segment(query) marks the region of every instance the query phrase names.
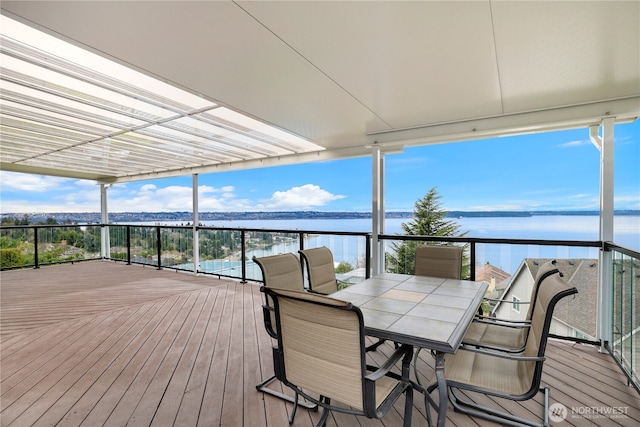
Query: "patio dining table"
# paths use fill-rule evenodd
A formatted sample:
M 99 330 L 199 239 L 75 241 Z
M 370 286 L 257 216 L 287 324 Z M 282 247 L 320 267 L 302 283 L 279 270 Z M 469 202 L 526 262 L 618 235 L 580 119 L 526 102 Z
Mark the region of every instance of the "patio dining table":
M 488 284 L 480 282 L 388 273 L 383 273 L 332 294 L 332 297 L 350 302 L 359 307 L 363 314 L 366 334 L 370 336 L 432 350 L 436 358 L 435 373 L 439 391 L 438 417 L 437 426 L 443 427 L 446 421 L 447 403 L 447 392 L 444 371 L 446 354 L 456 352 L 484 297 Z

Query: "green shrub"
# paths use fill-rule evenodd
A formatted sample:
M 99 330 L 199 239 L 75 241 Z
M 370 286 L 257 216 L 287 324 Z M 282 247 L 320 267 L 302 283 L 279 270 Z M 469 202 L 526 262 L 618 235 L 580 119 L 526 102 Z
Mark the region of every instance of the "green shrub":
M 337 267 L 336 266 L 335 272 L 340 274 L 342 273 L 346 273 L 353 270 L 353 266 L 349 263 L 345 261 L 341 261 Z
M 6 268 L 20 266 L 25 264 L 23 255 L 19 249 L 15 248 L 5 248 L 0 250 L 0 268 Z

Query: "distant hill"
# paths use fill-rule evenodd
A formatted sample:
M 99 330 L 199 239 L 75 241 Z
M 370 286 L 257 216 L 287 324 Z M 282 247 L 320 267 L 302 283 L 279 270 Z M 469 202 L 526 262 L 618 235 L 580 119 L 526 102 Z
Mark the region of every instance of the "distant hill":
M 263 220 L 327 219 L 366 219 L 372 216 L 370 212 L 283 211 L 284 212 L 203 212 L 199 213 L 199 221 Z M 53 220 L 58 223 L 100 223 L 100 213 L 95 212 L 79 213 L 59 213 L 8 213 L 0 214 L 0 219 L 12 218 L 19 220 L 27 219 L 29 223 L 44 223 Z M 599 216 L 599 211 L 449 211 L 448 218 L 517 217 L 546 216 Z M 183 212 L 131 212 L 109 213 L 109 221 L 115 223 L 152 222 L 180 221 L 189 223 L 192 219 L 191 212 Z M 386 212 L 386 218 L 413 218 L 413 212 Z M 614 215 L 640 215 L 640 210 L 617 210 Z

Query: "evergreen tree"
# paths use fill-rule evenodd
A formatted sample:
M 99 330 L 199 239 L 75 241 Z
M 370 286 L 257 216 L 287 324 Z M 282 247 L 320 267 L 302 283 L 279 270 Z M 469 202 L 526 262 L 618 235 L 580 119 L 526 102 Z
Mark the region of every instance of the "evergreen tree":
M 423 197 L 414 204 L 414 219 L 400 225 L 406 235 L 461 237 L 466 236 L 467 232 L 459 233 L 459 225 L 454 221 L 446 219 L 448 212 L 441 207 L 440 198 L 435 186 Z M 415 257 L 416 247 L 421 244 L 442 245 L 447 243 L 435 242 L 404 241 L 400 243 L 392 243 L 393 253 L 386 253 L 386 271 L 394 273 L 411 274 L 415 273 Z M 464 255 L 462 277 L 468 276 L 469 268 L 466 255 Z

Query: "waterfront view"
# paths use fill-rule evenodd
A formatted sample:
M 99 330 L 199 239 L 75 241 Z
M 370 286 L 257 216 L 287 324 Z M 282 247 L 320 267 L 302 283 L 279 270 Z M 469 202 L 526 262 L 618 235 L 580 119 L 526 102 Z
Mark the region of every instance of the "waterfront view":
M 491 238 L 553 240 L 598 240 L 599 217 L 589 215 L 540 215 L 542 216 L 474 217 L 465 217 L 453 219 L 460 225 L 460 232 L 468 232 L 467 237 Z M 476 263 L 480 265 L 488 263 L 498 267 L 511 274 L 516 270 L 524 258 L 598 258 L 598 248 L 566 247 L 527 245 L 516 246 L 507 244 L 477 244 Z M 361 218 L 359 219 L 337 219 L 316 220 L 312 219 L 207 221 L 201 223 L 205 226 L 227 228 L 283 230 L 370 232 L 372 219 Z M 364 240 L 353 237 L 320 234 L 306 237 L 305 247 L 327 246 L 331 249 L 336 260 L 346 262 L 355 267 L 363 266 Z M 615 241 L 619 244 L 634 250 L 640 250 L 640 215 L 624 215 L 615 217 Z M 290 252 L 297 252 L 298 242 L 292 240 L 247 252 L 247 258 Z M 224 260 L 209 260 L 201 261 L 201 268 L 205 271 L 233 270 L 240 267 L 241 261 L 232 257 Z M 410 221 L 410 218 L 391 218 L 385 220 L 385 235 L 403 234 L 401 224 Z M 167 225 L 184 225 L 184 222 L 161 222 Z M 192 265 L 185 265 L 186 269 L 192 269 Z M 387 241 L 387 252 L 390 245 L 391 241 Z

